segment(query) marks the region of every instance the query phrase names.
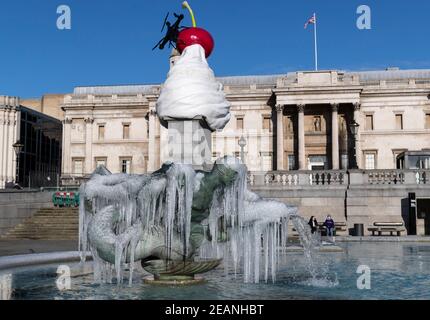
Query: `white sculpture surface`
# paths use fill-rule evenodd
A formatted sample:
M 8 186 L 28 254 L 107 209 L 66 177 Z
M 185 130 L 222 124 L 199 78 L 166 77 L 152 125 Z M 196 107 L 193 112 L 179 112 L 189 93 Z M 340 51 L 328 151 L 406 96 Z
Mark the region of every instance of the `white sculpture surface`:
M 209 66 L 205 56 L 205 52 L 202 46 L 197 44 L 187 47 L 184 51 L 181 56 L 169 72 L 168 77 L 162 88 L 157 104 L 157 113 L 160 119 L 164 121 L 173 119 L 178 120 L 190 120 L 198 118 L 203 118 L 210 129 L 214 131 L 223 129 L 229 121 L 231 117 L 230 111 L 231 105 L 226 99 L 222 84 L 217 81 L 213 71 Z

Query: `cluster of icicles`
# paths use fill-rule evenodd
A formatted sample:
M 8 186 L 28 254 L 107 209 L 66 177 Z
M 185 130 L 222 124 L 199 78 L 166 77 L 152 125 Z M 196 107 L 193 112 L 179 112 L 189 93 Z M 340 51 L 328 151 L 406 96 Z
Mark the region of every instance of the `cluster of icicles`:
M 239 170 L 239 175 L 232 187 L 225 189 L 218 189 L 214 197 L 207 226 L 212 236 L 211 241 L 206 240 L 200 249 L 200 257 L 204 259 L 223 259 L 226 273 L 233 272 L 235 276 L 242 271 L 244 283 L 260 283 L 262 276 L 266 283 L 270 280 L 275 283 L 280 260 L 280 256 L 287 245 L 288 238 L 289 222 L 292 221 L 294 229 L 298 231 L 300 240 L 307 255 L 312 259 L 311 255 L 316 244 L 306 221 L 297 214 L 297 209 L 276 201 L 262 199 L 257 195 L 248 190 L 246 184 L 246 171 Z M 228 241 L 218 241 L 221 239 L 228 239 Z
M 146 236 L 155 232 L 163 232 L 165 248 L 172 248 L 173 235 L 178 235 L 183 246 L 183 256 L 193 259 L 211 259 L 222 258 L 226 269 L 233 269 L 235 273 L 242 271 L 245 283 L 258 282 L 263 275 L 266 282 L 270 279 L 275 282 L 280 248 L 286 246 L 288 234 L 288 224 L 291 218 L 302 239 L 306 244 L 309 237 L 307 230 L 301 232 L 300 227 L 305 225 L 304 221 L 296 215 L 296 209 L 279 202 L 264 200 L 247 190 L 246 178 L 247 171 L 244 165 L 232 165 L 237 174 L 234 183 L 227 187 L 220 186 L 214 193 L 209 218 L 202 224 L 210 230 L 211 239 L 205 240 L 197 253 L 193 252 L 189 242 L 191 230 L 191 218 L 193 195 L 199 188 L 199 175 L 190 166 L 179 164 L 169 164 L 165 171 L 151 175 L 107 175 L 95 173 L 89 182 L 81 186 L 80 225 L 80 248 L 83 260 L 86 252 L 90 251 L 93 257 L 95 281 L 111 283 L 115 274 L 117 284 L 123 283 L 124 271 L 129 270 L 129 283 L 132 284 L 134 265 L 140 258 L 134 255 L 140 241 L 145 241 Z M 112 257 L 100 256 L 99 249 L 106 249 L 107 245 L 112 245 Z M 111 212 L 115 212 L 114 216 L 107 214 L 104 219 L 102 215 Z

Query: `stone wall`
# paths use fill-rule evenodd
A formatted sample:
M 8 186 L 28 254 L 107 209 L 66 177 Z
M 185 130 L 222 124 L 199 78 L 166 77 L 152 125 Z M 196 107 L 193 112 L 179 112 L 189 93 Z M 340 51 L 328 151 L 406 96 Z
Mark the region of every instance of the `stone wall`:
M 46 207 L 52 207 L 52 192 L 26 192 L 2 191 L 0 194 L 0 235 L 5 234 L 10 229 L 23 222 L 25 219 L 30 217 L 36 213 L 38 209 Z
M 343 189 L 334 187 L 325 189 L 306 189 L 308 188 L 288 190 L 280 188 L 254 187 L 251 189 L 263 197 L 277 200 L 298 207 L 299 213 L 307 219 L 314 215 L 319 222 L 323 222 L 328 214 L 331 214 L 335 221 L 340 222 L 346 222 L 349 230 L 353 228 L 355 223 L 364 223 L 366 235 L 370 234 L 366 229 L 375 222 L 403 222 L 408 226 L 409 212 L 408 194 L 415 191 L 417 198 L 430 198 L 430 188 L 414 188 L 400 187 L 392 188 L 384 187 Z M 417 231 L 418 235 L 424 235 L 424 219 L 417 219 Z
M 22 106 L 26 107 L 35 111 L 43 113 L 59 120 L 64 120 L 64 112 L 61 108 L 61 104 L 63 103 L 65 94 L 46 94 L 42 98 L 28 99 L 21 99 Z

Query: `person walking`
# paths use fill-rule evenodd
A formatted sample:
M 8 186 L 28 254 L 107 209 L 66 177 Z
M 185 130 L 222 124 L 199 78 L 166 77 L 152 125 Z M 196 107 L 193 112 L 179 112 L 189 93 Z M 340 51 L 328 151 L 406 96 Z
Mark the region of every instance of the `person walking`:
M 311 233 L 314 234 L 317 232 L 318 228 L 318 224 L 317 219 L 313 216 L 312 216 L 309 221 L 309 223 L 308 223 L 311 228 Z

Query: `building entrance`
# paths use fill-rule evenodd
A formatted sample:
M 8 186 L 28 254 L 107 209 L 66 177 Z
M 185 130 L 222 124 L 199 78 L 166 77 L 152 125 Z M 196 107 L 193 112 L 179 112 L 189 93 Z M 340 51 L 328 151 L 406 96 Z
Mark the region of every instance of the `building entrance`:
M 424 219 L 425 223 L 425 235 L 430 235 L 430 199 L 418 199 L 417 202 L 417 215 L 418 219 Z

